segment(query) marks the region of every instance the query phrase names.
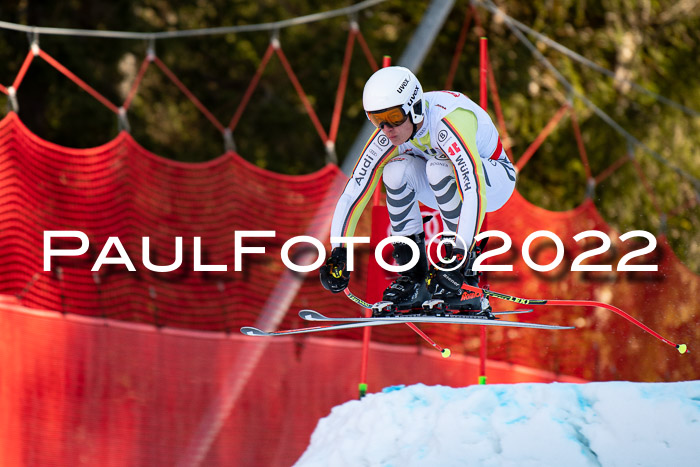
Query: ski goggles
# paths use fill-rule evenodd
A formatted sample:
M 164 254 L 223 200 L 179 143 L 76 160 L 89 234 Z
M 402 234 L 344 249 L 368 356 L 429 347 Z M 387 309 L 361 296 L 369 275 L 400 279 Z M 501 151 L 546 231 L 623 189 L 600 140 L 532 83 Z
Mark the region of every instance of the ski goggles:
M 391 108 L 378 111 L 366 112 L 369 119 L 374 126 L 381 129 L 385 124 L 392 127 L 396 127 L 404 123 L 408 118 L 407 113 L 406 115 L 400 105 Z

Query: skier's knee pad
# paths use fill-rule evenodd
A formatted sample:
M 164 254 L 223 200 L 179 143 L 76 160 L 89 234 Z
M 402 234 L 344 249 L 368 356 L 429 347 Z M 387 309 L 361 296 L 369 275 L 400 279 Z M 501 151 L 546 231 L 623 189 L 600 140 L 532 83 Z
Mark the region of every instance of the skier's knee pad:
M 386 187 L 392 190 L 398 190 L 407 184 L 412 185 L 412 181 L 415 175 L 413 172 L 415 171 L 412 162 L 408 157 L 402 156 L 398 156 L 387 163 L 383 172 L 383 180 Z M 413 185 L 409 187 L 414 189 Z
M 443 181 L 447 176 L 454 180 L 454 166 L 447 156 L 441 155 L 431 158 L 426 164 L 426 173 L 428 181 L 431 185 L 436 185 Z

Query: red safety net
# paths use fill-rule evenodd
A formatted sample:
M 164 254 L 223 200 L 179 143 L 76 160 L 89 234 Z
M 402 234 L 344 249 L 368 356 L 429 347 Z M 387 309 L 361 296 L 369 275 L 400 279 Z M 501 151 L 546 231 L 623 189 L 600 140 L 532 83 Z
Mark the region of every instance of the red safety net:
M 0 389 L 0 439 L 6 440 L 1 465 L 43 464 L 66 459 L 87 465 L 119 463 L 126 459 L 135 464 L 164 465 L 195 460 L 208 465 L 289 465 L 300 455 L 316 422 L 335 405 L 355 396 L 360 364 L 360 330 L 332 333 L 330 341 L 303 336 L 263 342 L 236 335 L 239 326 L 256 324 L 267 329 L 302 327 L 295 311 L 309 307 L 331 315 L 359 315 L 360 309 L 341 295 L 331 295 L 320 287 L 315 273 L 304 280 L 289 274 L 280 259 L 281 245 L 290 237 L 307 234 L 327 239 L 329 218 L 345 179 L 334 165 L 303 177 L 282 176 L 256 168 L 232 152 L 203 164 L 185 164 L 162 159 L 141 148 L 126 132 L 99 148 L 76 150 L 46 142 L 29 131 L 12 112 L 0 122 L 0 198 L 0 241 L 4 247 L 0 271 L 0 292 L 20 297 L 17 303 L 6 302 L 0 311 L 0 364 L 4 372 Z M 499 259 L 514 264 L 515 273 L 490 273 L 491 288 L 524 297 L 595 299 L 614 303 L 661 332 L 687 343 L 697 342 L 698 324 L 693 308 L 700 281 L 679 263 L 662 238 L 650 261 L 661 266 L 659 273 L 570 273 L 570 260 L 582 250 L 570 237 L 583 230 L 598 229 L 616 238 L 588 200 L 574 212 L 554 213 L 533 206 L 516 194 L 503 210 L 489 216 L 488 227 L 509 233 L 516 252 L 535 227 L 553 231 L 566 243 L 567 260 L 552 273 L 534 273 L 515 252 Z M 489 382 L 571 380 L 557 375 L 575 375 L 586 379 L 675 380 L 694 378 L 700 369 L 696 353 L 682 356 L 606 310 L 554 309 L 529 314 L 527 320 L 577 325 L 577 331 L 546 332 L 535 330 L 498 329 L 488 330 Z M 404 325 L 375 328 L 367 379 L 371 391 L 387 385 L 413 383 L 461 385 L 475 382 L 478 369 L 479 336 L 476 327 L 426 325 L 421 327 L 455 356 L 443 360 Z M 79 258 L 54 258 L 51 271 L 43 273 L 43 234 L 45 230 L 81 230 L 90 238 L 90 250 Z M 98 274 L 89 271 L 108 237 L 119 237 L 137 270 L 132 273 L 123 265 L 104 265 Z M 241 272 L 235 272 L 234 231 L 275 230 L 274 239 L 246 239 L 244 246 L 266 246 L 266 254 L 245 254 Z M 183 266 L 170 273 L 153 273 L 142 266 L 141 237 L 150 237 L 150 261 L 162 265 L 173 263 L 175 236 L 184 236 Z M 228 272 L 193 272 L 193 239 L 201 236 L 203 264 L 228 265 Z M 364 295 L 368 250 L 361 250 L 352 284 Z M 547 242 L 531 247 L 532 258 L 541 265 L 551 261 Z M 53 247 L 77 248 L 77 241 L 54 242 Z M 388 223 L 376 219 L 374 227 L 385 236 Z M 120 324 L 95 318 L 104 317 L 145 324 Z M 199 334 L 174 328 L 233 332 Z M 629 247 L 622 247 L 616 257 L 600 257 L 613 264 Z M 511 304 L 494 300 L 495 309 L 512 309 Z M 437 232 L 437 217 L 427 226 L 429 234 Z
M 279 256 L 283 243 L 293 236 L 310 235 L 326 239 L 331 212 L 346 179 L 333 164 L 307 176 L 283 176 L 259 169 L 231 152 L 205 164 L 188 164 L 171 161 L 150 154 L 124 132 L 108 144 L 92 149 L 78 150 L 60 147 L 35 137 L 12 112 L 0 122 L 0 164 L 2 168 L 0 226 L 4 252 L 0 272 L 0 293 L 22 294 L 23 303 L 31 307 L 193 329 L 232 331 L 255 321 L 275 285 L 284 288 L 290 284 L 277 284 L 286 270 Z M 51 230 L 77 230 L 89 235 L 90 250 L 80 257 L 53 258 L 51 272 L 43 272 L 43 234 Z M 97 272 L 90 272 L 108 237 L 118 237 L 136 268 L 132 273 L 123 265 L 105 265 Z M 293 305 L 298 309 L 322 303 L 325 307 L 340 307 L 345 299 L 325 293 L 315 278 L 303 284 Z M 243 255 L 240 273 L 235 271 L 234 231 L 274 230 L 276 237 L 243 240 L 243 246 L 265 246 L 266 254 Z M 150 262 L 167 266 L 175 261 L 175 237 L 183 237 L 182 266 L 172 272 L 152 272 L 142 265 L 142 237 L 150 237 Z M 194 237 L 201 237 L 201 264 L 228 266 L 228 272 L 194 272 Z M 75 249 L 81 244 L 75 239 L 53 239 L 52 248 Z M 299 325 L 293 316 L 284 322 L 284 326 Z M 109 256 L 119 256 L 114 247 Z
M 0 272 L 0 292 L 21 296 L 22 303 L 30 307 L 199 330 L 237 331 L 241 326 L 253 324 L 289 328 L 303 325 L 293 310 L 312 308 L 333 315 L 361 312 L 341 295 L 331 295 L 322 289 L 315 274 L 304 280 L 291 273 L 281 261 L 281 247 L 288 238 L 309 234 L 326 241 L 331 212 L 345 179 L 332 164 L 316 173 L 300 177 L 281 176 L 256 168 L 231 152 L 205 164 L 185 164 L 162 159 L 144 150 L 125 132 L 103 147 L 79 150 L 64 148 L 36 138 L 12 112 L 0 124 L 0 163 L 4 171 L 0 194 L 4 200 L 0 214 L 0 236 L 5 247 Z M 578 233 L 593 229 L 608 232 L 613 241 L 617 239 L 588 200 L 574 212 L 554 213 L 534 207 L 517 195 L 503 209 L 488 218 L 488 228 L 507 232 L 515 243 L 508 254 L 516 272 L 490 274 L 488 280 L 494 289 L 529 298 L 592 299 L 611 302 L 677 342 L 692 342 L 695 336 L 694 291 L 698 291 L 698 278 L 679 263 L 662 237 L 654 253 L 639 259 L 659 266 L 659 273 L 571 273 L 571 261 L 585 249 L 571 239 Z M 571 309 L 555 311 L 533 315 L 581 327 L 574 336 L 557 333 L 542 334 L 531 330 L 498 330 L 489 332 L 489 357 L 590 379 L 672 380 L 693 377 L 698 369 L 694 357 L 679 359 L 646 359 L 639 364 L 640 352 L 671 352 L 628 323 L 600 311 Z M 533 230 L 549 230 L 561 237 L 567 249 L 566 259 L 555 273 L 537 273 L 523 264 L 519 246 Z M 46 230 L 81 230 L 90 237 L 90 250 L 80 257 L 53 257 L 51 272 L 43 272 L 43 235 Z M 469 354 L 479 348 L 471 328 L 426 326 L 441 344 Z M 109 237 L 118 237 L 137 270 L 131 273 L 124 265 L 103 265 L 98 273 L 90 270 Z M 235 271 L 234 231 L 272 230 L 276 237 L 244 240 L 243 246 L 265 246 L 266 254 L 243 254 L 242 271 Z M 183 265 L 173 272 L 150 272 L 142 263 L 142 237 L 150 238 L 150 261 L 161 266 L 174 263 L 176 236 L 183 237 Z M 416 344 L 418 337 L 406 327 L 376 328 L 372 339 L 393 344 Z M 228 266 L 228 272 L 194 272 L 193 237 L 201 237 L 202 264 Z M 366 249 L 353 278 L 354 288 L 366 283 Z M 617 257 L 601 256 L 614 266 L 623 253 L 634 249 L 631 241 L 617 248 Z M 53 239 L 53 248 L 77 248 L 77 241 Z M 338 337 L 360 339 L 360 330 L 337 332 Z M 533 255 L 548 248 L 542 238 L 531 249 Z M 548 353 L 524 336 L 547 343 Z M 618 344 L 622 332 L 632 343 Z M 386 229 L 386 223 L 375 222 L 375 229 Z M 568 347 L 579 338 L 581 344 Z M 118 256 L 113 247 L 109 256 Z
M 626 232 L 616 232 L 600 216 L 591 200 L 587 199 L 578 208 L 564 212 L 547 211 L 531 204 L 516 191 L 508 203 L 498 211 L 487 215 L 487 230 L 503 231 L 513 242 L 507 252 L 484 261 L 484 265 L 513 265 L 510 272 L 488 272 L 482 282 L 495 291 L 529 299 L 593 300 L 617 306 L 659 333 L 682 343 L 697 342 L 700 337 L 700 318 L 697 313 L 697 295 L 700 290 L 700 278 L 679 261 L 663 236 L 657 238 L 658 244 L 652 252 L 629 260 L 630 265 L 658 265 L 658 272 L 616 271 L 623 257 L 648 245 L 647 240 L 639 237 L 622 242 L 618 238 Z M 700 358 L 697 353 L 679 356 L 678 352 L 609 310 L 587 307 L 534 306 L 534 313 L 514 317 L 525 321 L 574 325 L 577 331 L 548 332 L 503 328 L 488 329 L 488 357 L 594 380 L 672 381 L 694 379 L 700 374 Z M 564 256 L 560 264 L 552 271 L 540 272 L 525 264 L 522 246 L 529 235 L 542 230 L 550 231 L 562 240 Z M 472 327 L 425 325 L 423 329 L 442 345 L 475 355 L 480 347 L 479 330 Z M 602 240 L 590 238 L 576 242 L 572 237 L 589 230 L 602 231 L 612 240 L 611 248 L 599 255 L 582 261 L 581 265 L 611 265 L 611 272 L 571 271 L 577 257 L 600 246 Z M 541 237 L 531 243 L 527 254 L 537 265 L 547 265 L 555 259 L 556 247 L 552 240 Z M 416 338 L 408 329 L 394 327 L 390 329 L 374 328 L 371 338 L 397 343 Z M 371 300 L 378 298 L 393 276 L 371 265 L 370 273 L 382 278 L 371 281 L 367 294 Z M 381 239 L 389 234 L 389 221 L 386 209 L 379 207 L 375 211 L 372 237 Z M 441 229 L 439 213 L 426 209 L 423 214 L 434 216 L 426 226 L 426 237 L 437 235 Z M 492 298 L 491 303 L 496 311 L 517 308 L 518 304 Z M 502 246 L 503 241 L 494 237 L 487 246 L 488 253 Z M 390 249 L 385 249 L 383 258 L 390 263 Z

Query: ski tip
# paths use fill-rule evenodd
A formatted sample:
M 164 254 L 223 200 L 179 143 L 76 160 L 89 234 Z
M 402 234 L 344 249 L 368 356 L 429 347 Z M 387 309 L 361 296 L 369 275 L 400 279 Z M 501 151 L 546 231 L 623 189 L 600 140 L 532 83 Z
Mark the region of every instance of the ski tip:
M 687 345 L 685 344 L 679 344 L 681 345 L 677 345 L 676 347 L 680 354 L 685 354 L 687 351 Z
M 323 315 L 313 310 L 304 309 L 299 311 L 298 314 L 301 319 L 314 321 L 315 320 L 321 320 L 325 317 Z
M 250 336 L 261 336 L 266 335 L 266 333 L 257 328 L 253 327 L 245 326 L 240 329 L 240 332 L 245 335 Z
M 444 348 L 441 352 L 442 357 L 444 358 L 448 358 L 451 356 L 451 352 L 449 348 Z

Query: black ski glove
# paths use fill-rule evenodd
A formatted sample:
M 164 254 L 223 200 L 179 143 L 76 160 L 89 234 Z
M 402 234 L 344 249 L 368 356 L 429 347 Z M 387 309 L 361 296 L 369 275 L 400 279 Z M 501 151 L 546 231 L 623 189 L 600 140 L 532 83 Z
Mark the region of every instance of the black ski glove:
M 347 269 L 347 251 L 345 247 L 335 247 L 332 251 L 330 256 L 324 265 L 320 267 L 320 280 L 323 287 L 333 293 L 338 293 L 342 291 L 349 285 L 350 273 Z
M 438 269 L 432 264 L 429 270 L 426 280 L 426 284 L 429 292 L 433 294 L 437 291 L 438 287 L 450 291 L 456 291 L 460 289 L 464 281 L 464 269 L 467 261 L 463 261 L 465 254 L 464 250 L 460 249 L 454 249 L 451 256 L 440 262 L 438 265 L 442 270 Z M 463 262 L 458 268 L 454 267 L 461 262 Z M 451 271 L 444 269 L 452 269 Z

